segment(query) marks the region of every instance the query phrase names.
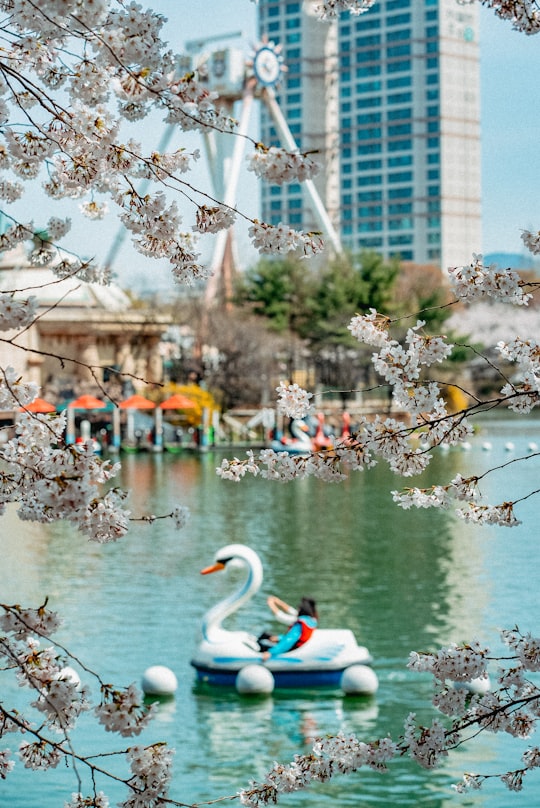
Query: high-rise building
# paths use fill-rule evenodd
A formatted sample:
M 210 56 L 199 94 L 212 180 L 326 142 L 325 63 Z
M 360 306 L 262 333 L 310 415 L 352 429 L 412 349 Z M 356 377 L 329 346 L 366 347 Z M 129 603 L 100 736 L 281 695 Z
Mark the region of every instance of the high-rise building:
M 476 4 L 459 4 L 454 0 L 378 0 L 370 10 L 356 17 L 345 12 L 336 19 L 321 23 L 315 11 L 317 0 L 259 0 L 259 34 L 280 45 L 287 71 L 276 90 L 278 102 L 301 151 L 317 150 L 322 169 L 314 182 L 344 246 L 354 251 L 366 248 L 421 264 L 453 265 L 467 263 L 481 248 L 481 197 L 479 23 Z M 318 229 L 307 198 L 299 184 L 279 186 L 265 185 L 262 195 L 262 218 L 274 224 L 282 220 L 297 228 Z M 266 144 L 279 145 L 279 138 L 268 112 L 262 107 L 261 138 Z

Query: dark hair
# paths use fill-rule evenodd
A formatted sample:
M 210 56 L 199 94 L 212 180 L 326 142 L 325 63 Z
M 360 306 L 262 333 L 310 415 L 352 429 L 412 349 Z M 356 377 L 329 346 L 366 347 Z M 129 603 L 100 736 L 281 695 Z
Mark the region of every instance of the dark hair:
M 316 619 L 318 619 L 317 609 L 315 600 L 311 598 L 303 597 L 298 608 L 298 615 L 305 615 L 313 617 Z

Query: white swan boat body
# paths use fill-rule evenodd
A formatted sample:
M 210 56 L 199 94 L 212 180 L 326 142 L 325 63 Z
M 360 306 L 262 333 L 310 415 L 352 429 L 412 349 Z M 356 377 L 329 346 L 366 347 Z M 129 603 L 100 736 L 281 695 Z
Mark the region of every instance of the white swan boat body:
M 250 599 L 258 590 L 262 582 L 262 565 L 258 556 L 254 551 L 244 545 L 234 544 L 222 548 L 216 555 L 216 564 L 201 571 L 205 574 L 223 568 L 230 563 L 242 563 L 247 569 L 247 577 L 241 588 L 209 610 L 203 618 L 202 629 L 202 638 L 191 664 L 196 668 L 198 680 L 213 685 L 234 686 L 238 674 L 246 665 L 263 664 L 272 673 L 277 688 L 339 686 L 344 671 L 354 665 L 371 665 L 372 659 L 367 648 L 358 645 L 352 631 L 345 629 L 317 629 L 306 643 L 298 648 L 264 662 L 255 636 L 241 631 L 228 631 L 222 627 L 222 621 Z
M 276 452 L 286 452 L 290 454 L 306 454 L 311 452 L 313 448 L 312 438 L 311 438 L 307 424 L 303 421 L 296 419 L 291 422 L 290 430 L 293 437 L 291 438 L 284 437 L 280 440 L 273 440 L 270 447 Z

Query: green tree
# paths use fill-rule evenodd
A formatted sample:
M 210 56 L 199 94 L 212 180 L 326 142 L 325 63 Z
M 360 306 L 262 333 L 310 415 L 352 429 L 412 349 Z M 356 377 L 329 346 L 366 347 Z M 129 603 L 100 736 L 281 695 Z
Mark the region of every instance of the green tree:
M 262 259 L 253 267 L 249 269 L 237 283 L 234 301 L 237 305 L 250 305 L 253 313 L 266 318 L 271 329 L 278 332 L 290 330 L 300 334 L 305 330 L 310 318 L 316 286 L 316 277 L 310 270 L 307 262 L 299 259 L 288 258 L 283 260 Z
M 392 290 L 399 272 L 399 261 L 395 258 L 387 260 L 374 251 L 364 251 L 354 254 L 348 253 L 335 257 L 319 275 L 312 316 L 307 326 L 309 333 L 304 334 L 313 346 L 329 342 L 337 344 L 353 345 L 358 342 L 352 339 L 346 325 L 355 314 L 365 312 L 371 308 L 384 312 L 388 311 L 392 298 Z

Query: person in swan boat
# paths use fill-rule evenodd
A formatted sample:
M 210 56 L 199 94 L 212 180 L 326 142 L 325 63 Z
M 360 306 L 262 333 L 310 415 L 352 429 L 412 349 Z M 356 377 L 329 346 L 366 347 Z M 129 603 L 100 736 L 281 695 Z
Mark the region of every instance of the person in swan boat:
M 287 632 L 278 636 L 264 633 L 258 638 L 260 647 L 263 651 L 262 655 L 263 661 L 288 652 L 301 646 L 309 639 L 317 627 L 318 623 L 318 616 L 315 599 L 303 597 L 297 609 L 295 609 L 275 596 L 269 596 L 267 603 L 278 620 L 291 626 Z

